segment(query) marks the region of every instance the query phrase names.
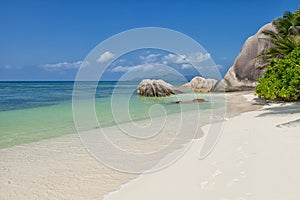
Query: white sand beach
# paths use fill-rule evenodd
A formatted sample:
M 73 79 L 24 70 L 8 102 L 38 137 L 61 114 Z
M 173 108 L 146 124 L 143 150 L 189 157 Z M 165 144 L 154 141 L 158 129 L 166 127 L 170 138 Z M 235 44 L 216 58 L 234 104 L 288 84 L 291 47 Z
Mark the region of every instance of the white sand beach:
M 85 150 L 77 135 L 73 134 L 65 136 L 17 146 L 0 150 L 0 200 L 29 200 L 54 199 L 65 200 L 76 199 L 80 200 L 89 199 L 99 199 L 108 192 L 116 188 L 121 184 L 127 182 L 133 175 L 118 172 L 107 167 L 97 161 Z
M 256 199 L 260 200 L 267 199 L 279 200 L 286 199 L 299 199 L 300 193 L 298 189 L 300 182 L 300 174 L 297 170 L 300 166 L 300 137 L 299 133 L 300 105 L 288 104 L 278 104 L 264 107 L 263 109 L 245 113 L 238 115 L 239 113 L 254 110 L 261 106 L 253 106 L 252 95 L 248 93 L 238 94 L 228 94 L 228 109 L 230 118 L 225 123 L 222 136 L 214 150 L 206 159 L 199 160 L 199 154 L 204 138 L 196 139 L 188 151 L 174 164 L 157 172 L 139 176 L 126 173 L 122 173 L 107 167 L 94 159 L 84 148 L 76 134 L 69 135 L 16 146 L 8 148 L 0 149 L 0 199 L 11 200 L 51 199 L 67 200 L 86 199 L 125 200 L 146 199 L 190 199 L 227 200 L 238 199 Z M 204 126 L 203 133 L 207 132 L 209 126 Z
M 300 175 L 299 171 L 300 165 L 300 105 L 288 104 L 276 104 L 278 105 L 266 106 L 261 110 L 245 113 L 228 120 L 225 124 L 223 134 L 212 153 L 206 158 L 202 160 L 199 159 L 199 152 L 204 138 L 197 139 L 183 157 L 170 167 L 155 173 L 142 175 L 141 177 L 125 185 L 118 191 L 112 193 L 106 196 L 105 200 L 136 200 L 141 199 L 146 200 L 151 199 L 180 200 L 184 199 L 195 200 L 203 199 L 212 200 L 231 200 L 235 199 L 239 200 L 254 199 L 260 200 L 267 199 L 280 200 L 284 199 L 295 200 L 299 199 L 300 193 L 298 186 L 300 185 Z M 206 126 L 203 129 L 206 133 L 209 127 Z
M 300 200 L 300 1 L 200 1 L 195 0 L 187 1 L 62 1 L 40 0 L 31 1 L 7 0 L 0 3 L 0 200 Z

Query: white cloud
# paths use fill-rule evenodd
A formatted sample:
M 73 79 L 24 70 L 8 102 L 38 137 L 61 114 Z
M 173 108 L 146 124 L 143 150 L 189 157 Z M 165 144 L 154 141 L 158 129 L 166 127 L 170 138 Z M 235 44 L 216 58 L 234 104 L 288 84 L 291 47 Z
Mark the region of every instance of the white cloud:
M 208 53 L 204 53 L 204 54 L 200 52 L 198 52 L 188 55 L 169 54 L 168 55 L 163 57 L 163 62 L 164 64 L 173 63 L 178 64 L 182 64 L 182 69 L 186 69 L 189 68 L 187 64 L 190 62 L 191 63 L 200 63 L 211 58 L 210 54 Z
M 41 67 L 48 71 L 58 71 L 74 69 L 78 69 L 83 63 L 83 61 L 77 61 L 73 62 L 63 62 L 51 64 L 47 64 L 41 65 Z
M 154 69 L 154 68 L 156 64 L 140 64 L 142 65 L 128 66 L 118 66 L 112 69 L 112 72 L 125 72 L 135 70 L 139 70 L 144 72 L 147 71 Z
M 189 69 L 194 67 L 190 64 L 184 63 L 183 65 L 182 63 L 181 69 Z
M 204 53 L 204 54 L 200 52 L 197 52 L 188 56 L 188 61 L 194 63 L 199 63 L 210 59 L 211 57 L 209 53 Z
M 199 67 L 201 62 L 205 61 L 211 58 L 209 53 L 207 53 L 195 52 L 195 53 L 187 55 L 181 55 L 170 53 L 164 56 L 160 54 L 150 54 L 145 56 L 141 56 L 139 57 L 141 62 L 141 64 L 133 65 L 122 63 L 118 63 L 115 67 L 111 68 L 111 72 L 127 72 L 133 70 L 135 70 L 139 72 L 145 72 L 145 71 L 149 72 L 151 70 L 155 70 L 157 73 L 162 67 L 162 65 L 173 64 L 175 64 L 183 70 L 193 69 L 193 64 L 197 65 Z
M 102 63 L 107 62 L 113 59 L 114 57 L 115 59 L 115 55 L 109 51 L 104 52 L 103 54 L 101 54 L 97 60 L 97 62 L 98 62 Z
M 128 71 L 130 67 L 128 66 L 118 66 L 114 68 L 113 67 L 112 72 L 124 72 Z
M 164 64 L 171 63 L 180 64 L 187 63 L 186 57 L 187 56 L 183 55 L 169 54 L 166 56 L 164 56 L 163 61 Z
M 157 58 L 161 55 L 159 54 L 150 54 L 146 56 L 140 56 L 140 59 L 145 63 L 152 63 L 157 61 Z

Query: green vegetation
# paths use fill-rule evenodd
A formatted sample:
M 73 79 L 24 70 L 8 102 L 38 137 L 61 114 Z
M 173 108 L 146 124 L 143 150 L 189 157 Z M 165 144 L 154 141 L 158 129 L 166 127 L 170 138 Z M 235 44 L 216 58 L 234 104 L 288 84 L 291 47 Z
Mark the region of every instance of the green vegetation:
M 268 66 L 263 78 L 258 79 L 259 84 L 256 88 L 256 94 L 260 97 L 265 99 L 291 101 L 300 100 L 300 8 L 294 13 L 288 12 L 284 13 L 283 17 L 277 19 L 272 22 L 277 32 L 269 31 L 264 32 L 264 34 L 269 35 L 271 39 L 273 46 L 266 50 L 264 54 L 259 58 L 263 59 L 266 64 L 262 67 Z
M 259 84 L 256 88 L 256 92 L 258 96 L 267 99 L 275 100 L 278 99 L 286 101 L 291 101 L 300 99 L 300 48 L 296 48 L 288 55 L 285 58 L 278 60 L 273 59 L 264 75 L 264 78 L 258 79 Z

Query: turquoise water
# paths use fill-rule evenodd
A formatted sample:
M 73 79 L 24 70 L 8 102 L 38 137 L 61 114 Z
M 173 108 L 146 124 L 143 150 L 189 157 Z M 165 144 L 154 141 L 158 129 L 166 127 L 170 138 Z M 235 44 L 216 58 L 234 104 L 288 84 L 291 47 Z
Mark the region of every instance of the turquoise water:
M 77 133 L 73 123 L 72 104 L 72 98 L 73 82 L 0 82 L 0 148 L 10 147 L 14 145 L 36 141 L 43 139 L 61 136 L 66 134 Z M 117 100 L 116 107 L 121 106 L 127 106 L 131 117 L 135 121 L 149 118 L 149 110 L 153 105 L 158 104 L 162 106 L 169 115 L 183 111 L 195 110 L 195 106 L 199 106 L 201 110 L 216 108 L 217 104 L 212 107 L 211 102 L 207 102 L 199 104 L 190 104 L 182 105 L 171 103 L 178 100 L 189 100 L 192 98 L 188 92 L 177 96 L 162 98 L 153 98 L 139 97 L 134 93 L 138 83 L 134 82 L 126 82 L 117 84 L 119 89 L 114 95 Z M 95 105 L 96 114 L 101 127 L 116 125 L 111 107 L 111 99 L 113 91 L 116 86 L 116 82 L 99 82 L 95 96 L 96 100 Z M 121 113 L 118 113 L 118 118 L 122 120 L 117 122 L 125 123 L 129 121 L 124 112 L 124 118 Z M 209 94 L 198 94 L 198 98 L 204 98 L 209 100 Z M 157 111 L 153 116 L 160 116 L 163 112 Z M 83 83 L 89 92 L 89 83 Z M 127 100 L 128 94 L 132 94 L 128 102 Z

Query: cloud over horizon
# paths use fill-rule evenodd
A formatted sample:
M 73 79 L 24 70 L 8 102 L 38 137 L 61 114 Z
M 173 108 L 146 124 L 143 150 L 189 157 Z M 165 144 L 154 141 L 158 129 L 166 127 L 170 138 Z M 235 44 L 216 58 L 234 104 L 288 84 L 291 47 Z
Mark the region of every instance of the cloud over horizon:
M 105 52 L 99 56 L 99 59 L 98 57 L 97 62 L 102 63 L 108 62 L 109 61 L 113 59 L 114 57 L 115 59 L 115 55 L 109 51 L 107 51 Z
M 135 70 L 147 71 L 154 69 L 155 65 L 158 65 L 154 63 L 150 64 L 144 64 L 129 66 L 118 66 L 112 69 L 112 72 L 125 72 Z
M 175 54 L 171 53 L 163 57 L 163 60 L 164 64 L 172 63 L 179 64 L 199 63 L 200 63 L 207 60 L 211 59 L 211 57 L 209 53 L 195 52 L 195 53 L 187 55 L 182 54 L 184 55 Z
M 142 62 L 146 63 L 150 63 L 157 62 L 158 58 L 162 55 L 160 54 L 150 54 L 146 56 L 141 56 L 139 57 Z
M 51 64 L 44 64 L 40 66 L 42 68 L 46 70 L 47 71 L 60 71 L 65 70 L 78 69 L 81 65 L 84 62 L 80 60 L 79 61 L 71 62 L 63 62 Z
M 114 66 L 110 71 L 114 73 L 121 73 L 127 72 L 133 70 L 147 71 L 152 70 L 159 70 L 164 64 L 166 68 L 167 67 L 176 68 L 182 70 L 187 70 L 189 71 L 194 69 L 192 64 L 196 64 L 198 65 L 202 62 L 211 59 L 211 57 L 209 53 L 196 52 L 191 54 L 186 55 L 182 55 L 171 53 L 155 53 L 144 55 L 138 57 L 138 61 L 135 63 L 128 64 L 124 63 L 120 65 L 114 65 Z M 127 59 L 123 59 L 126 60 L 127 63 Z M 118 60 L 115 61 L 118 62 Z

